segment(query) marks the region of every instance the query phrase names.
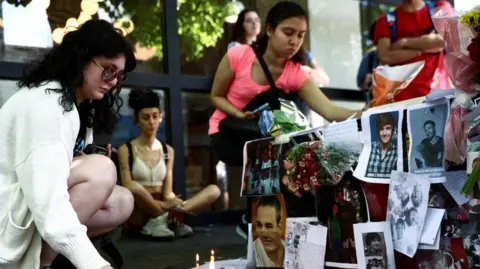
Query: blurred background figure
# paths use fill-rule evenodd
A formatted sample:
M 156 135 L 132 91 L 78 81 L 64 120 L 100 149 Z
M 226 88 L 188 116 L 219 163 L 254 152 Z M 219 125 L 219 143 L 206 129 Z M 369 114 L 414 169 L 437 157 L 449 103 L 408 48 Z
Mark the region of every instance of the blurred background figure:
M 243 10 L 239 13 L 238 18 L 235 24 L 233 33 L 231 41 L 228 45 L 228 49 L 229 49 L 238 45 L 247 44 L 251 44 L 256 41 L 257 37 L 260 33 L 261 29 L 261 20 L 256 10 L 248 8 Z

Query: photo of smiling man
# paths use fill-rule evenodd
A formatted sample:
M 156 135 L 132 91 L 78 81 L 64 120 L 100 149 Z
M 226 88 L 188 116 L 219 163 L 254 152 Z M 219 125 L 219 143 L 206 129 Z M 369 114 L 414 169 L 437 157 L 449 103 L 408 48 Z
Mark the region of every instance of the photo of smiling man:
M 397 131 L 398 121 L 398 112 L 385 112 L 385 113 L 370 115 L 371 137 L 371 150 L 365 176 L 372 178 L 389 178 L 392 170 L 397 170 L 397 163 L 399 154 L 398 150 L 397 139 L 398 129 Z
M 285 238 L 286 216 L 285 203 L 282 195 L 276 195 L 272 196 L 264 196 L 260 197 L 253 202 L 252 209 L 252 224 L 255 257 L 256 261 L 256 268 L 279 268 L 283 267 L 285 254 Z

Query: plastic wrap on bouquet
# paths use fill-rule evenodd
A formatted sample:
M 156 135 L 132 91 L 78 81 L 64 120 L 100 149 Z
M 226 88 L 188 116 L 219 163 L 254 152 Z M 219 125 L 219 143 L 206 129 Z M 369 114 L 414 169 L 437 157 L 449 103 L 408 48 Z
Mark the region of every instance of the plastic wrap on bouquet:
M 279 110 L 265 110 L 260 113 L 260 118 L 258 123 L 261 131 L 262 135 L 266 137 L 269 136 L 275 137 L 281 135 L 303 130 L 309 126 L 307 117 L 301 113 L 294 103 L 286 100 L 280 100 L 281 106 Z
M 374 70 L 373 79 L 373 95 L 374 99 L 371 105 L 374 107 L 396 102 L 395 101 L 395 96 L 397 95 L 409 85 L 423 68 L 425 63 L 424 61 L 421 61 L 393 67 L 387 66 L 379 66 Z
M 437 31 L 444 39 L 446 44 L 445 66 L 448 74 L 455 88 L 455 99 L 452 105 L 452 111 L 447 125 L 446 136 L 446 145 L 445 158 L 457 164 L 462 164 L 465 160 L 467 155 L 466 142 L 466 135 L 468 131 L 468 123 L 464 122 L 464 117 L 473 104 L 471 98 L 478 93 L 479 88 L 476 85 L 475 79 L 480 73 L 480 64 L 474 61 L 470 54 L 472 42 L 478 35 L 474 28 L 461 22 L 465 14 L 458 13 L 450 14 L 441 11 L 433 15 L 432 20 Z
M 282 178 L 282 182 L 286 185 L 291 192 L 298 196 L 303 192 L 311 192 L 315 187 L 325 186 L 336 186 L 340 181 L 345 173 L 358 158 L 358 154 L 352 153 L 343 149 L 338 148 L 334 145 L 324 145 L 321 140 L 313 142 L 306 142 L 295 146 L 289 151 L 284 161 L 284 167 L 286 171 L 286 175 Z
M 456 164 L 461 164 L 465 162 L 466 158 L 466 138 L 468 131 L 468 122 L 463 120 L 463 115 L 467 114 L 467 109 L 459 105 L 457 105 L 451 110 L 449 119 L 448 119 L 445 132 L 445 159 L 452 162 Z

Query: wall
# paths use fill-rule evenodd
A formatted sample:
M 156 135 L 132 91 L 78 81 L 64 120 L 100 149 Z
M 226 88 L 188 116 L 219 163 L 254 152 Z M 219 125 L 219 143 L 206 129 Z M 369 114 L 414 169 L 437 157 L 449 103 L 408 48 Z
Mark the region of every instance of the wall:
M 360 19 L 359 2 L 352 0 L 310 0 L 308 3 L 310 31 L 310 47 L 313 55 L 317 60 L 325 69 L 330 78 L 330 83 L 329 87 L 347 89 L 357 89 L 355 81 L 358 67 L 362 57 L 362 50 L 360 30 Z
M 454 0 L 454 4 L 456 9 L 461 10 L 469 10 L 476 6 L 478 6 L 480 3 L 478 0 Z

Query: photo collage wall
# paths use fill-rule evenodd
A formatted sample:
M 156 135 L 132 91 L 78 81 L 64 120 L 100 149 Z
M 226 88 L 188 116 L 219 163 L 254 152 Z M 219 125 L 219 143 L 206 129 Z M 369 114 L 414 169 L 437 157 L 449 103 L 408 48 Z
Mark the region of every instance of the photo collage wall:
M 258 268 L 394 268 L 398 264 L 409 264 L 416 268 L 473 268 L 468 265 L 476 262 L 477 252 L 476 244 L 480 245 L 480 237 L 475 235 L 475 228 L 468 222 L 470 205 L 470 199 L 461 196 L 458 184 L 454 184 L 456 178 L 466 177 L 465 171 L 450 171 L 445 161 L 445 131 L 450 110 L 449 100 L 417 105 L 370 109 L 363 116 L 361 120 L 350 120 L 292 134 L 288 143 L 276 144 L 274 137 L 246 142 L 244 149 L 244 169 L 241 196 L 253 198 L 251 244 L 253 264 Z M 330 146 L 346 149 L 356 159 L 334 184 L 317 184 L 319 171 L 318 163 L 328 159 L 327 154 L 334 155 L 336 151 L 318 151 L 319 145 L 321 149 Z M 379 197 L 379 193 L 373 192 L 371 186 L 385 188 L 385 206 L 375 210 L 369 207 L 370 197 Z M 378 223 L 371 219 L 384 219 Z M 327 178 L 335 173 L 327 173 Z

